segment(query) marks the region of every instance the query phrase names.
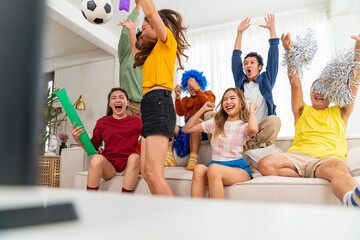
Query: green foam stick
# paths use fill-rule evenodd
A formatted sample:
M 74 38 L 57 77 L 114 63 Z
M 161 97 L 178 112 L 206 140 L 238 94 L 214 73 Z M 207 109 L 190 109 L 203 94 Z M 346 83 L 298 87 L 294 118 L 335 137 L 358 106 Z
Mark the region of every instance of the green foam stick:
M 97 153 L 97 152 L 92 143 L 82 123 L 68 97 L 65 88 L 63 88 L 63 89 L 59 91 L 55 91 L 54 93 L 58 98 L 63 107 L 67 114 L 72 124 L 76 123 L 75 127 L 82 126 L 84 130 L 84 131 L 80 136 L 80 140 L 83 145 L 88 156 L 92 155 Z

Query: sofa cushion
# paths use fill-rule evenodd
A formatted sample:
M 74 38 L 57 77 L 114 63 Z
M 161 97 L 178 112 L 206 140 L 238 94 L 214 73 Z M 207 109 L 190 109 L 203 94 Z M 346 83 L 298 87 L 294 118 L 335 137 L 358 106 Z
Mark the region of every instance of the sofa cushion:
M 297 203 L 306 204 L 320 204 L 341 205 L 342 203 L 333 194 L 330 182 L 322 179 L 310 178 L 296 178 L 272 176 L 256 177 L 252 180 L 246 182 L 238 183 L 228 187 L 225 187 L 225 198 L 230 199 L 234 199 L 250 201 L 277 202 Z M 355 180 L 360 183 L 360 177 L 356 177 Z
M 356 147 L 349 149 L 346 158 L 346 162 L 350 170 L 352 176 L 360 176 L 360 146 L 359 146 L 357 147 Z
M 268 146 L 263 148 L 253 149 L 247 151 L 243 154 L 245 155 L 249 158 L 250 162 L 249 164 L 250 164 L 256 168 L 257 169 L 258 162 L 263 158 L 269 155 L 282 153 L 283 151 L 279 148 L 273 144 L 273 145 Z
M 203 164 L 205 165 L 211 161 L 212 159 L 211 145 L 210 145 L 208 140 L 204 141 L 202 141 L 199 149 L 198 162 L 198 164 Z M 175 149 L 174 150 L 174 158 L 176 162 L 177 166 L 182 167 L 186 167 L 188 163 L 189 157 L 189 155 L 186 156 L 181 158 L 181 157 L 178 156 Z
M 185 167 L 165 167 L 164 170 L 164 174 L 166 179 L 169 180 L 169 179 L 176 180 L 188 180 L 192 181 L 192 179 L 193 171 L 189 171 L 185 170 Z
M 332 192 L 330 183 L 326 180 L 313 178 L 296 178 L 272 176 L 263 176 L 259 173 L 255 173 L 252 180 L 235 184 L 224 188 L 225 199 L 252 201 L 297 203 L 318 204 L 324 204 L 339 205 L 341 203 Z M 165 177 L 171 188 L 175 196 L 191 197 L 191 189 L 192 171 L 186 171 L 184 167 L 165 167 L 164 172 Z M 116 176 L 107 181 L 101 181 L 99 191 L 108 191 L 121 192 L 123 180 L 123 176 Z M 86 190 L 87 172 L 79 172 L 75 174 L 74 188 Z M 146 183 L 140 175 L 134 190 L 135 194 L 145 194 L 149 196 L 150 192 Z M 360 182 L 360 175 L 354 179 Z M 208 188 L 206 192 L 208 195 Z
M 190 191 L 191 187 L 192 177 L 193 171 L 186 171 L 184 167 L 164 167 L 164 173 L 165 177 L 173 192 L 175 196 L 185 196 L 190 197 L 191 193 Z M 123 176 L 118 175 L 106 181 L 101 179 L 99 190 L 104 191 L 121 192 L 123 181 Z M 74 179 L 73 188 L 85 190 L 86 188 L 88 171 L 84 171 L 82 172 L 76 172 Z M 137 183 L 134 190 L 135 194 L 150 194 L 148 187 L 146 182 L 140 174 Z

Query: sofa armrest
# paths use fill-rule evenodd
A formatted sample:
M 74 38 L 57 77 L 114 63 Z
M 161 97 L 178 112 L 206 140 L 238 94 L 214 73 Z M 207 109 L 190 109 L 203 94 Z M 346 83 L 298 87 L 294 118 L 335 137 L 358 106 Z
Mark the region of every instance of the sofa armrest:
M 86 152 L 80 147 L 76 147 L 78 148 L 70 148 L 62 149 L 60 163 L 60 187 L 63 188 L 73 188 L 73 184 L 74 176 L 76 172 L 86 171 L 88 169 L 89 163 L 89 157 L 88 159 Z
M 346 159 L 346 162 L 350 170 L 352 176 L 360 176 L 360 146 L 349 149 L 348 151 Z

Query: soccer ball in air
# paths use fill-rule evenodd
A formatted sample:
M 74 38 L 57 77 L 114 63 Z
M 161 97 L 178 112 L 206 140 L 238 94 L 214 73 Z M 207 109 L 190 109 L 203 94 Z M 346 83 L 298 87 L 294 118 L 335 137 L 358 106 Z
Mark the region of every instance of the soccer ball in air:
M 110 0 L 81 0 L 81 11 L 83 15 L 90 23 L 97 24 L 103 24 L 109 21 L 111 18 L 113 14 L 113 8 Z

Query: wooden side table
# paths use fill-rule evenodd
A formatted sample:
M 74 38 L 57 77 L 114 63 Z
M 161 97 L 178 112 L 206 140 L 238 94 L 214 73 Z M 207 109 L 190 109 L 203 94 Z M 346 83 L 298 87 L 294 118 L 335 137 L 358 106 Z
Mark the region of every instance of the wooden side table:
M 59 188 L 60 184 L 60 156 L 42 156 L 39 158 L 38 165 L 38 185 L 43 186 L 45 186 L 55 188 Z

